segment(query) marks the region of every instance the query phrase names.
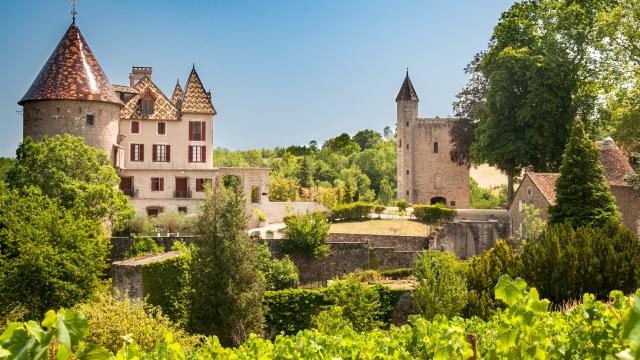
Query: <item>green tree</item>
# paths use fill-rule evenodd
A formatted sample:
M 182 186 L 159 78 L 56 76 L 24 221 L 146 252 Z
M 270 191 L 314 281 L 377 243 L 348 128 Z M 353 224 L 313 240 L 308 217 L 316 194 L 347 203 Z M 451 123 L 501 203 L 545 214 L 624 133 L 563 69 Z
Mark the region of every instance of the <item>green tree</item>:
M 250 239 L 245 230 L 246 216 L 244 212 L 244 194 L 221 187 L 213 189 L 202 204 L 195 226 L 196 237 L 194 243 L 191 272 L 193 293 L 190 327 L 194 332 L 217 336 L 223 344 L 239 345 L 252 333 L 260 334 L 264 320 L 261 302 L 264 290 L 264 285 L 258 270 L 260 262 L 258 244 Z
M 311 188 L 314 186 L 313 175 L 314 170 L 313 165 L 314 165 L 312 159 L 308 156 L 304 156 L 300 162 L 299 174 L 300 184 L 301 188 Z
M 288 255 L 286 255 L 281 259 L 277 259 L 273 258 L 267 243 L 260 245 L 260 261 L 259 270 L 263 277 L 265 286 L 268 290 L 280 290 L 297 286 L 299 280 L 298 273 L 298 269 Z
M 13 158 L 0 157 L 0 181 L 7 181 L 7 175 L 9 171 L 13 168 L 15 163 L 15 159 Z
M 52 308 L 69 307 L 86 300 L 96 292 L 99 284 L 99 277 L 103 274 L 109 247 L 108 240 L 99 221 L 87 216 L 85 209 L 67 209 L 44 195 L 38 188 L 28 187 L 19 191 L 0 188 L 0 320 L 7 313 L 19 307 L 28 318 L 37 318 L 43 315 L 45 311 Z
M 128 221 L 136 214 L 133 208 L 129 203 L 128 197 L 118 189 L 119 178 L 105 153 L 85 144 L 82 138 L 69 135 L 55 136 L 36 143 L 27 137 L 17 149 L 15 166 L 8 172 L 8 185 L 14 189 L 21 189 L 31 186 L 35 186 L 41 189 L 44 194 L 57 201 L 67 209 L 84 209 L 85 214 L 89 217 L 99 218 L 107 221 L 115 232 L 119 232 L 125 229 Z
M 353 329 L 359 332 L 367 331 L 371 331 L 380 327 L 382 323 L 379 319 L 381 311 L 380 297 L 377 291 L 372 287 L 363 284 L 357 275 L 350 275 L 344 279 L 334 282 L 326 289 L 327 299 L 333 304 L 342 309 L 342 316 L 349 320 Z
M 351 139 L 356 142 L 359 146 L 361 151 L 371 148 L 382 141 L 382 135 L 374 130 L 366 129 L 367 130 L 362 130 L 356 133 Z
M 416 262 L 415 275 L 419 282 L 412 296 L 412 302 L 420 315 L 427 319 L 432 319 L 439 314 L 444 315 L 448 317 L 460 314 L 467 302 L 467 291 L 463 267 L 452 253 L 436 251 L 428 251 L 420 254 Z
M 378 193 L 378 199 L 382 204 L 387 205 L 391 205 L 396 195 L 395 191 L 386 177 L 380 182 L 380 189 Z
M 574 123 L 572 132 L 564 153 L 560 170 L 560 176 L 556 184 L 556 204 L 549 208 L 549 224 L 556 224 L 570 221 L 574 226 L 595 225 L 601 225 L 613 219 L 620 219 L 614 199 L 604 175 L 604 169 L 599 160 L 599 152 L 590 139 L 586 135 L 581 121 L 577 119 Z
M 326 243 L 326 239 L 330 228 L 330 225 L 325 214 L 321 212 L 317 212 L 310 214 L 288 216 L 284 220 L 286 226 L 283 238 L 280 242 L 280 245 L 285 252 L 290 253 L 301 253 L 309 257 L 317 258 L 325 256 L 329 254 L 330 249 Z
M 294 178 L 288 178 L 281 174 L 272 172 L 269 178 L 269 200 L 274 202 L 281 201 L 295 201 L 298 199 L 300 188 L 298 181 Z

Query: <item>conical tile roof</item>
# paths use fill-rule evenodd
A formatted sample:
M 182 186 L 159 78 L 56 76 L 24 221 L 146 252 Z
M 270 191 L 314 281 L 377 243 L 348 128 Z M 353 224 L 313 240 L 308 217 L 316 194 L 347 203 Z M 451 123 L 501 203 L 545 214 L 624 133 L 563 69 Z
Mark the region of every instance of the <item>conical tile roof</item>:
M 406 76 L 399 92 L 396 98 L 396 102 L 399 101 L 419 101 L 417 94 L 415 90 L 409 77 L 408 70 Z
M 83 100 L 108 102 L 121 104 L 108 79 L 86 42 L 77 26 L 73 23 L 68 29 L 24 96 L 19 102 L 20 106 L 26 102 L 36 100 Z
M 194 67 L 191 72 L 186 85 L 181 109 L 182 113 L 202 113 L 215 115 L 216 113 L 211 101 L 210 94 L 205 91 L 201 81 Z

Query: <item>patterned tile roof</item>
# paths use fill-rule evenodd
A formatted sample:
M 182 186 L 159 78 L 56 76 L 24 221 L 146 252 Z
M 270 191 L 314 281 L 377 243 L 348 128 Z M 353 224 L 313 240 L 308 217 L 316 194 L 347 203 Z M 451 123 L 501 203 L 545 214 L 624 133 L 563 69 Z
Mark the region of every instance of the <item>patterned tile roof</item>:
M 60 99 L 98 101 L 122 104 L 102 69 L 76 25 L 72 24 L 68 29 L 24 96 L 18 103 L 22 106 L 26 101 L 41 100 L 56 100 Z
M 181 107 L 181 103 L 183 99 L 184 93 L 180 85 L 179 80 L 178 80 L 175 87 L 172 95 L 170 100 L 179 110 Z
M 114 91 L 119 92 L 134 94 L 135 94 L 139 93 L 133 88 L 129 86 L 127 86 L 112 84 Z
M 408 101 L 419 101 L 417 94 L 415 90 L 409 77 L 408 70 L 406 76 L 399 92 L 396 98 L 396 102 L 401 100 Z
M 132 88 L 138 93 L 125 103 L 120 115 L 122 119 L 138 119 L 161 120 L 179 120 L 179 111 L 175 106 L 150 79 L 145 76 Z M 149 93 L 155 100 L 153 113 L 149 115 L 143 115 L 140 102 L 140 100 Z
M 215 115 L 216 112 L 212 104 L 210 94 L 205 91 L 201 81 L 194 67 L 190 74 L 185 87 L 184 96 L 181 111 L 184 113 L 202 113 Z

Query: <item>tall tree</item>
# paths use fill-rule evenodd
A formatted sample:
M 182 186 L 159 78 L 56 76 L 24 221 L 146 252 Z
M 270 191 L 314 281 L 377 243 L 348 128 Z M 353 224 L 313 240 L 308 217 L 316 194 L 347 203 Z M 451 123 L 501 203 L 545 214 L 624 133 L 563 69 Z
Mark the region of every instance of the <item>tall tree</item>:
M 550 217 L 549 224 L 556 224 L 570 222 L 576 227 L 590 225 L 598 226 L 612 220 L 619 219 L 619 214 L 608 184 L 604 176 L 604 169 L 599 160 L 599 153 L 591 140 L 586 135 L 582 122 L 578 118 L 574 123 L 573 129 L 564 153 L 560 170 L 560 176 L 556 185 L 556 204 L 549 208 Z
M 193 296 L 190 326 L 195 332 L 217 336 L 224 345 L 239 345 L 252 333 L 261 334 L 263 320 L 262 301 L 264 285 L 259 273 L 260 255 L 257 243 L 250 239 L 245 230 L 246 216 L 244 212 L 244 197 L 242 193 L 221 187 L 216 187 L 207 196 L 202 206 L 195 225 L 197 237 L 194 241 L 195 247 L 192 263 L 192 278 Z
M 382 135 L 374 130 L 366 129 L 358 132 L 351 138 L 360 146 L 360 150 L 365 150 L 373 147 L 377 144 L 382 141 Z

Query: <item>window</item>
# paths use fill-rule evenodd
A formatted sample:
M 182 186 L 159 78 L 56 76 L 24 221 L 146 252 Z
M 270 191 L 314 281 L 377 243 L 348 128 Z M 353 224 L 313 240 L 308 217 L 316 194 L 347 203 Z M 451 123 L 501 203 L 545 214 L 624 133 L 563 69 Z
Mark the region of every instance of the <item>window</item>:
M 251 203 L 260 203 L 260 188 L 257 186 L 252 186 L 251 191 Z
M 407 197 L 409 194 L 409 190 L 407 190 L 406 193 Z
M 131 133 L 139 133 L 139 122 L 137 121 L 132 121 L 131 124 Z
M 403 140 L 399 139 L 398 147 L 401 148 L 402 146 L 402 141 Z
M 94 125 L 94 121 L 95 119 L 93 114 L 87 114 L 86 117 L 86 123 L 88 126 L 92 126 Z
M 169 162 L 170 160 L 170 145 L 158 144 L 154 144 L 153 147 L 153 152 L 152 157 L 154 162 Z
M 152 115 L 154 112 L 154 105 L 155 101 L 151 95 L 147 94 L 142 98 L 141 103 L 141 107 L 142 115 Z
M 528 196 L 531 197 L 532 193 L 532 188 L 530 187 L 528 187 L 527 192 Z
M 148 207 L 146 210 L 148 216 L 151 217 L 155 217 L 159 215 L 159 214 L 162 210 L 162 208 L 156 207 Z
M 158 122 L 157 125 L 157 133 L 160 135 L 164 135 L 166 132 L 166 123 L 164 122 Z
M 406 175 L 409 175 L 410 172 L 408 171 L 410 170 L 406 170 Z
M 407 128 L 409 126 L 409 122 L 407 120 L 406 124 Z
M 189 162 L 194 163 L 202 163 L 206 162 L 206 146 L 189 146 Z
M 164 178 L 154 177 L 152 178 L 151 179 L 151 191 L 164 191 Z
M 212 183 L 212 179 L 202 178 L 196 178 L 196 192 L 202 192 L 206 189 L 204 188 L 210 187 Z
M 451 201 L 450 204 L 451 207 L 454 208 L 456 207 L 456 201 Z
M 181 207 L 183 206 L 179 207 L 178 208 L 178 212 L 184 214 L 188 213 L 187 212 L 187 207 Z
M 192 141 L 205 141 L 206 138 L 205 133 L 206 124 L 205 122 L 197 121 L 193 121 L 189 122 L 189 140 Z
M 144 161 L 144 144 L 130 144 L 130 161 L 140 162 Z
M 433 152 L 436 153 L 438 153 L 438 142 L 434 142 L 433 148 Z
M 406 144 L 406 149 L 409 149 L 409 144 Z

